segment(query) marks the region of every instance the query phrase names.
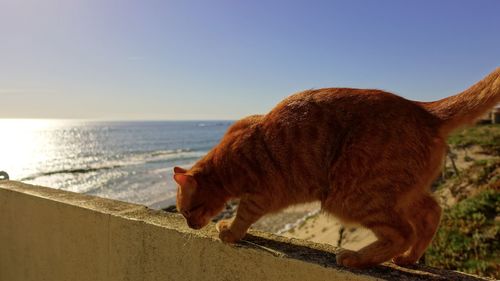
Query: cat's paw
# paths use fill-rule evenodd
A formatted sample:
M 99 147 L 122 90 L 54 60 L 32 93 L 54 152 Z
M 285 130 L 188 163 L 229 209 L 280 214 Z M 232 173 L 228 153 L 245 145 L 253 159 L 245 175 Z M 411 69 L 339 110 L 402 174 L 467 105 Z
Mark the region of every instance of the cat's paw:
M 220 240 L 226 243 L 232 244 L 240 240 L 240 237 L 236 235 L 229 229 L 224 229 L 220 231 L 219 236 Z
M 229 220 L 221 220 L 217 222 L 215 226 L 216 226 L 216 230 L 220 233 L 221 231 L 225 229 L 229 229 L 230 225 L 231 225 L 231 221 Z
M 227 220 L 222 220 L 218 222 L 217 221 L 216 228 L 219 233 L 219 236 L 220 240 L 226 243 L 234 243 L 238 241 L 242 238 L 240 235 L 236 235 L 235 233 L 230 230 L 231 221 Z
M 353 268 L 357 268 L 364 267 L 364 266 L 361 262 L 361 258 L 359 254 L 357 252 L 349 250 L 343 249 L 336 254 L 336 263 L 340 265 Z
M 418 260 L 411 256 L 407 255 L 402 255 L 394 258 L 392 260 L 396 265 L 401 266 L 406 266 L 415 264 Z

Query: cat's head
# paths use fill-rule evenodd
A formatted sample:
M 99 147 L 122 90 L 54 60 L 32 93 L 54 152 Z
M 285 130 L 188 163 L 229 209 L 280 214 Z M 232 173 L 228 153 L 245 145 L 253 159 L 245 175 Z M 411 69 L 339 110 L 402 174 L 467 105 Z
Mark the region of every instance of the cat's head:
M 206 182 L 202 182 L 202 179 L 198 177 L 198 179 L 188 171 L 179 167 L 174 167 L 174 179 L 178 185 L 176 202 L 178 211 L 184 216 L 187 222 L 188 226 L 194 229 L 199 229 L 207 225 L 211 219 L 223 210 L 227 199 L 221 196 L 219 189 Z

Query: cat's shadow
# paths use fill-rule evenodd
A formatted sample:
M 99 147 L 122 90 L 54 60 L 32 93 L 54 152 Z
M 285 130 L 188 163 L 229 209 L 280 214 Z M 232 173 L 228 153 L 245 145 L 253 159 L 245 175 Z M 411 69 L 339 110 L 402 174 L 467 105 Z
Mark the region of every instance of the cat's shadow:
M 313 244 L 315 246 L 307 245 L 300 245 L 302 241 L 294 239 L 291 244 L 288 238 L 273 236 L 271 240 L 260 235 L 247 234 L 244 239 L 237 244 L 237 247 L 242 247 L 263 250 L 280 257 L 294 259 L 316 264 L 325 267 L 338 268 L 342 266 L 336 264 L 335 253 L 335 247 L 328 245 Z M 361 269 L 351 269 L 342 267 L 342 269 L 353 273 L 367 275 L 383 279 L 390 280 L 456 280 L 473 281 L 486 280 L 455 271 L 438 269 L 418 264 L 406 267 L 400 267 L 392 263 L 388 262 L 372 268 L 360 270 Z M 268 234 L 263 235 L 268 237 Z

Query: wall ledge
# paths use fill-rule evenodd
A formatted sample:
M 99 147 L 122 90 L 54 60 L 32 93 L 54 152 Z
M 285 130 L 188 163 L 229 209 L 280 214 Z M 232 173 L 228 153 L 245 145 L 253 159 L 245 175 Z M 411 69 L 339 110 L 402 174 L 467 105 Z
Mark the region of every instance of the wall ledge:
M 140 205 L 10 181 L 0 181 L 0 280 L 261 280 L 493 280 L 457 272 L 432 268 L 420 265 L 404 268 L 388 263 L 366 270 L 351 270 L 335 264 L 335 253 L 337 249 L 331 246 L 278 236 L 252 230 L 241 243 L 231 246 L 222 243 L 218 240 L 214 225 L 210 225 L 199 231 L 189 230 L 181 216 L 151 209 Z

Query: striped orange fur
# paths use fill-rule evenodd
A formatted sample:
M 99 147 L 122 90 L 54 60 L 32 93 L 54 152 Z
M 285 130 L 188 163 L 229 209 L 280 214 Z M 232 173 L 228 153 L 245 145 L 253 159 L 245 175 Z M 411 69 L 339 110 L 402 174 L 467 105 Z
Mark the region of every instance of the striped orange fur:
M 218 222 L 221 240 L 232 243 L 243 238 L 249 227 L 265 214 L 276 212 L 290 205 L 321 200 L 323 210 L 347 222 L 362 224 L 374 232 L 379 240 L 357 251 L 343 251 L 337 255 L 337 262 L 345 266 L 361 268 L 374 265 L 392 259 L 399 265 L 414 264 L 426 250 L 439 224 L 441 210 L 430 192 L 431 183 L 439 173 L 446 150 L 446 137 L 454 129 L 472 121 L 500 101 L 500 67 L 494 72 L 461 94 L 430 103 L 410 101 L 396 95 L 378 90 L 331 88 L 305 91 L 288 97 L 266 115 L 254 115 L 238 121 L 230 127 L 218 145 L 188 170 L 176 167 L 174 177 L 179 186 L 177 197 L 177 207 L 185 217 L 189 226 L 196 229 L 203 227 L 221 210 L 229 199 L 239 198 L 240 202 L 235 220 Z

